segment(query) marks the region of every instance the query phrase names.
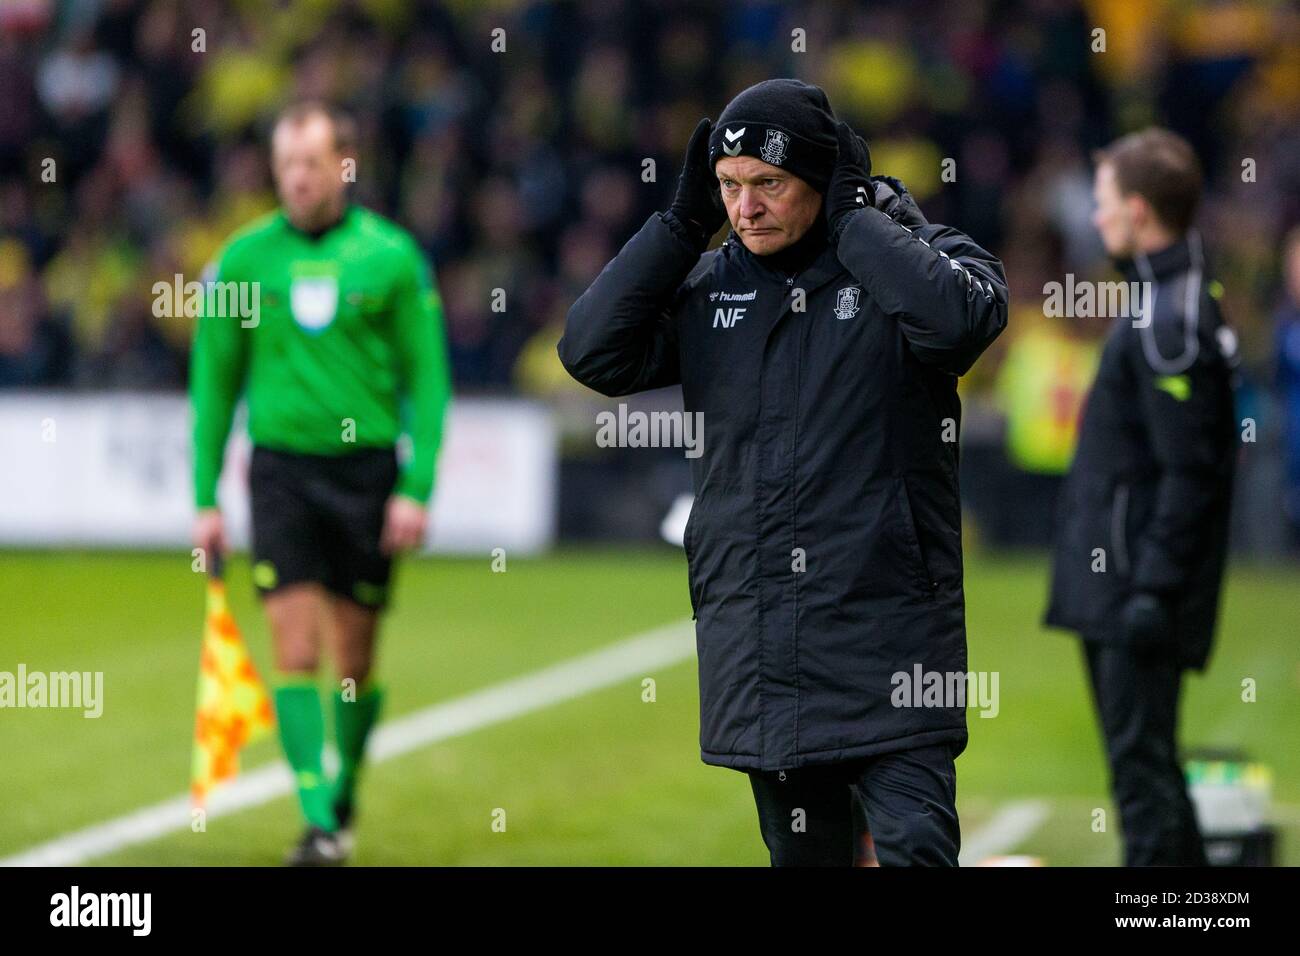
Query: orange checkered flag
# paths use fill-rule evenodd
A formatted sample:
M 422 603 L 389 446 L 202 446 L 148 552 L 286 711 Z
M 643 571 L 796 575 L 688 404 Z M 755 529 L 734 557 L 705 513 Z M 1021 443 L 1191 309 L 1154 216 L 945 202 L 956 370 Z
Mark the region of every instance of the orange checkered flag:
M 242 747 L 268 734 L 274 727 L 273 708 L 268 694 L 254 666 L 235 621 L 228 608 L 221 555 L 214 555 L 207 583 L 206 614 L 200 659 L 192 768 L 191 793 L 194 806 L 202 806 L 208 794 L 216 784 L 234 777 L 238 771 L 238 755 Z

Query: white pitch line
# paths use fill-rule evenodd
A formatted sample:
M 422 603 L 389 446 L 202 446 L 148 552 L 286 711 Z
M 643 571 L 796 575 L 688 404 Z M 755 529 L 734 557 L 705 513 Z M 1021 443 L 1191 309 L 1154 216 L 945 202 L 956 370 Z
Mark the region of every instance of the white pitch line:
M 370 762 L 384 761 L 423 747 L 566 701 L 661 667 L 679 663 L 695 654 L 694 629 L 689 621 L 654 629 L 596 651 L 381 724 L 369 743 L 367 757 Z M 190 796 L 184 794 L 112 820 L 74 832 L 1 860 L 0 866 L 70 866 L 191 827 Z M 241 775 L 230 784 L 215 790 L 207 802 L 208 820 L 257 806 L 294 792 L 293 776 L 283 761 Z
M 1050 807 L 1047 801 L 1039 799 L 1029 799 L 1009 803 L 1000 808 L 989 821 L 968 838 L 963 838 L 963 845 L 959 855 L 959 863 L 963 866 L 976 865 L 988 857 L 1002 855 L 1019 845 L 1041 826 L 1050 814 Z
M 635 636 L 595 652 L 418 711 L 379 726 L 368 745 L 367 761 L 379 762 L 596 691 L 655 667 L 672 665 L 691 657 L 695 650 L 693 628 L 684 621 Z M 187 793 L 123 816 L 60 837 L 0 861 L 0 866 L 71 866 L 191 827 L 191 802 Z M 1002 807 L 991 820 L 962 843 L 961 865 L 970 865 L 1013 848 L 1035 831 L 1050 814 L 1046 801 L 1028 799 Z M 216 789 L 208 800 L 207 816 L 210 820 L 264 804 L 294 791 L 293 777 L 283 761 L 240 775 L 233 783 Z

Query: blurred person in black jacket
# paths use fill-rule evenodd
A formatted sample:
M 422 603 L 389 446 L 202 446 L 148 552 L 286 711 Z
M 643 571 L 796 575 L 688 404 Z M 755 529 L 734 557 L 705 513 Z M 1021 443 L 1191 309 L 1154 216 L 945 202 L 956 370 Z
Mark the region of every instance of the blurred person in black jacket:
M 1237 353 L 1236 336 L 1222 318 L 1198 233 L 1191 227 L 1203 187 L 1200 166 L 1189 144 L 1169 131 L 1150 129 L 1124 137 L 1097 154 L 1094 224 L 1128 283 L 1140 283 L 1135 314 L 1117 317 L 1106 340 L 1097 376 L 1085 406 L 1077 452 L 1061 498 L 1047 624 L 1079 632 L 1107 751 L 1113 794 L 1121 816 L 1125 865 L 1206 865 L 1206 857 L 1176 749 L 1177 709 L 1183 671 L 1207 666 L 1227 553 L 1229 509 L 1236 451 L 1233 379 Z

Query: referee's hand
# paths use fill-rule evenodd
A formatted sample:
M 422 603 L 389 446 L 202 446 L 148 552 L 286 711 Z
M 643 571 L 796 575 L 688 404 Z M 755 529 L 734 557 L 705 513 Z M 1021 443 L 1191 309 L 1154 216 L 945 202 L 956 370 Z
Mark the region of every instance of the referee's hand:
M 197 510 L 192 535 L 194 546 L 202 550 L 209 560 L 216 555 L 223 555 L 229 552 L 228 543 L 224 531 L 224 526 L 220 510 L 216 508 L 205 508 Z
M 383 553 L 391 555 L 403 551 L 413 550 L 421 547 L 425 535 L 427 520 L 427 508 L 410 498 L 396 495 L 388 500 L 380 543 Z

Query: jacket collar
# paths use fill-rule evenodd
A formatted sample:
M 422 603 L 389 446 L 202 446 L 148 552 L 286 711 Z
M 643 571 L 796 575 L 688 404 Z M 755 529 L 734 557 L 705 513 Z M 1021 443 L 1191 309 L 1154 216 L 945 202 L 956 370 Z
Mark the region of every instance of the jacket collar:
M 1186 271 L 1192 264 L 1193 255 L 1188 235 L 1185 235 L 1172 244 L 1158 251 L 1148 254 L 1144 257 L 1140 254 L 1130 257 L 1115 258 L 1114 262 L 1117 268 L 1132 280 L 1152 277 L 1159 279 Z M 1149 270 L 1148 275 L 1144 277 L 1143 258 Z
M 769 256 L 758 256 L 749 251 L 732 229 L 722 245 L 730 247 L 730 255 L 743 269 L 772 284 L 786 285 L 791 278 L 807 292 L 813 291 L 844 271 L 835 250 L 828 241 L 824 221 L 821 217 L 808 233 L 790 248 Z

